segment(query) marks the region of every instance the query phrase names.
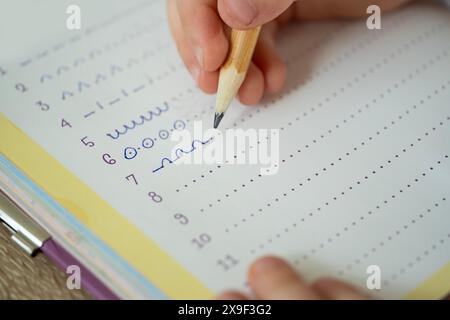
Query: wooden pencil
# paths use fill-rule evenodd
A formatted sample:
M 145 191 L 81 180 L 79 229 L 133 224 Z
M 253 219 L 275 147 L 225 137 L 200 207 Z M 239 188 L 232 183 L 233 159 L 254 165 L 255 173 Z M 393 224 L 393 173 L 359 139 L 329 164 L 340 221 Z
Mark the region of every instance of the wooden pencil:
M 227 109 L 236 95 L 244 80 L 251 62 L 255 47 L 257 43 L 261 27 L 260 26 L 247 30 L 232 30 L 230 48 L 228 56 L 220 71 L 218 90 L 216 100 L 216 105 L 214 121 L 214 128 L 218 127 Z

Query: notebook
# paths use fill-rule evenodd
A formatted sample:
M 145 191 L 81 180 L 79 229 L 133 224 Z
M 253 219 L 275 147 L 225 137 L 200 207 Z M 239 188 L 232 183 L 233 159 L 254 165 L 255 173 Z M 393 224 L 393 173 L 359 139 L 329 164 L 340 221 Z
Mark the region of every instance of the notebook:
M 36 4 L 20 0 L 1 12 L 2 27 L 0 60 L 2 191 L 28 203 L 34 218 L 121 298 L 209 298 L 225 289 L 249 290 L 245 275 L 251 262 L 264 255 L 278 255 L 288 260 L 309 282 L 325 275 L 341 279 L 378 298 L 441 298 L 450 290 L 450 156 L 450 12 L 434 2 L 415 3 L 393 13 L 383 13 L 381 30 L 368 30 L 365 19 L 352 21 L 301 22 L 282 30 L 277 45 L 288 67 L 288 79 L 281 94 L 265 97 L 260 105 L 251 108 L 234 101 L 217 131 L 211 131 L 215 98 L 199 91 L 178 55 L 167 25 L 164 1 L 80 1 L 83 28 L 71 32 L 65 28 L 67 2 L 48 1 Z M 251 147 L 218 157 L 221 141 L 231 130 L 244 132 L 264 156 L 255 163 L 236 163 L 251 152 Z M 215 154 L 217 162 L 206 163 L 204 154 Z M 189 143 L 176 140 L 191 132 Z

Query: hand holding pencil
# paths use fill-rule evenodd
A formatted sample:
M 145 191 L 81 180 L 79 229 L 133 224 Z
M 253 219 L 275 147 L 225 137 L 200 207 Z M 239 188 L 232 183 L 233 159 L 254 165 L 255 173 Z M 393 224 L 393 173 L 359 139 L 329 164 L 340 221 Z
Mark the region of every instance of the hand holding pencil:
M 260 4 L 272 2 L 278 7 L 276 11 L 271 10 L 263 15 L 257 13 L 262 9 L 251 6 L 247 9 L 243 9 L 245 1 L 207 0 L 169 0 L 168 5 L 171 29 L 177 44 L 178 50 L 186 66 L 201 89 L 207 93 L 216 93 L 218 86 L 220 68 L 224 63 L 230 48 L 230 29 L 245 30 L 259 26 L 273 20 L 290 6 L 293 0 L 263 1 L 253 1 Z M 266 25 L 260 35 L 246 78 L 239 91 L 238 97 L 243 104 L 257 104 L 264 92 L 275 93 L 281 89 L 285 80 L 285 67 L 275 49 L 274 36 L 277 24 L 274 22 Z
M 219 70 L 227 58 L 230 47 L 230 30 L 247 30 L 263 25 L 247 75 L 240 88 L 237 96 L 242 103 L 250 105 L 258 103 L 262 97 L 264 93 L 272 94 L 280 91 L 284 84 L 286 77 L 286 67 L 277 52 L 275 45 L 275 38 L 280 26 L 292 21 L 301 20 L 354 17 L 366 17 L 366 10 L 369 5 L 376 4 L 380 6 L 383 12 L 394 8 L 410 0 L 303 0 L 299 1 L 289 0 L 168 0 L 168 11 L 171 30 L 181 57 L 200 89 L 207 93 L 217 93 L 219 78 Z

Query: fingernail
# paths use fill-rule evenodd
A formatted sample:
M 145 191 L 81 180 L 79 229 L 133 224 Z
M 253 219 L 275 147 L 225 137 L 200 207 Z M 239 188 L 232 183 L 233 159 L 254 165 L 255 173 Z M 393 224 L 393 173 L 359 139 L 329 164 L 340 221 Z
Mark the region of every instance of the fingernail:
M 203 49 L 200 47 L 195 47 L 194 52 L 194 53 L 199 64 L 203 69 L 203 56 L 204 58 Z
M 198 66 L 194 66 L 190 68 L 190 72 L 196 84 L 198 84 L 199 77 L 200 73 L 200 68 Z
M 227 0 L 226 2 L 231 15 L 232 15 L 239 21 L 244 25 L 250 25 L 257 16 L 258 12 L 257 9 L 251 0 Z

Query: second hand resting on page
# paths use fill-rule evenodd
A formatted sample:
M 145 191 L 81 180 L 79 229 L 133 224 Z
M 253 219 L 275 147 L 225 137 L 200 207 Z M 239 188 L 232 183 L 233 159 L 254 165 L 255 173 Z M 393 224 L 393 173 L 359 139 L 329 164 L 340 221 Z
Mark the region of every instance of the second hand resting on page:
M 228 33 L 230 28 L 247 29 L 260 25 L 264 25 L 246 78 L 237 96 L 242 103 L 251 105 L 259 102 L 265 93 L 274 94 L 281 90 L 286 78 L 286 67 L 276 51 L 275 38 L 281 26 L 292 21 L 338 18 L 354 18 L 366 16 L 366 10 L 369 5 L 378 5 L 383 12 L 396 8 L 411 0 L 303 0 L 298 2 L 293 0 L 168 0 L 168 11 L 171 31 L 182 59 L 200 89 L 207 93 L 216 93 L 218 85 L 219 70 L 225 59 L 229 48 Z M 368 297 L 349 285 L 337 280 L 321 279 L 312 284 L 306 284 L 291 266 L 286 262 L 276 257 L 268 257 L 257 260 L 251 267 L 248 276 L 250 288 L 257 299 L 364 299 Z M 240 292 L 231 291 L 219 295 L 218 299 L 246 299 L 249 298 Z

